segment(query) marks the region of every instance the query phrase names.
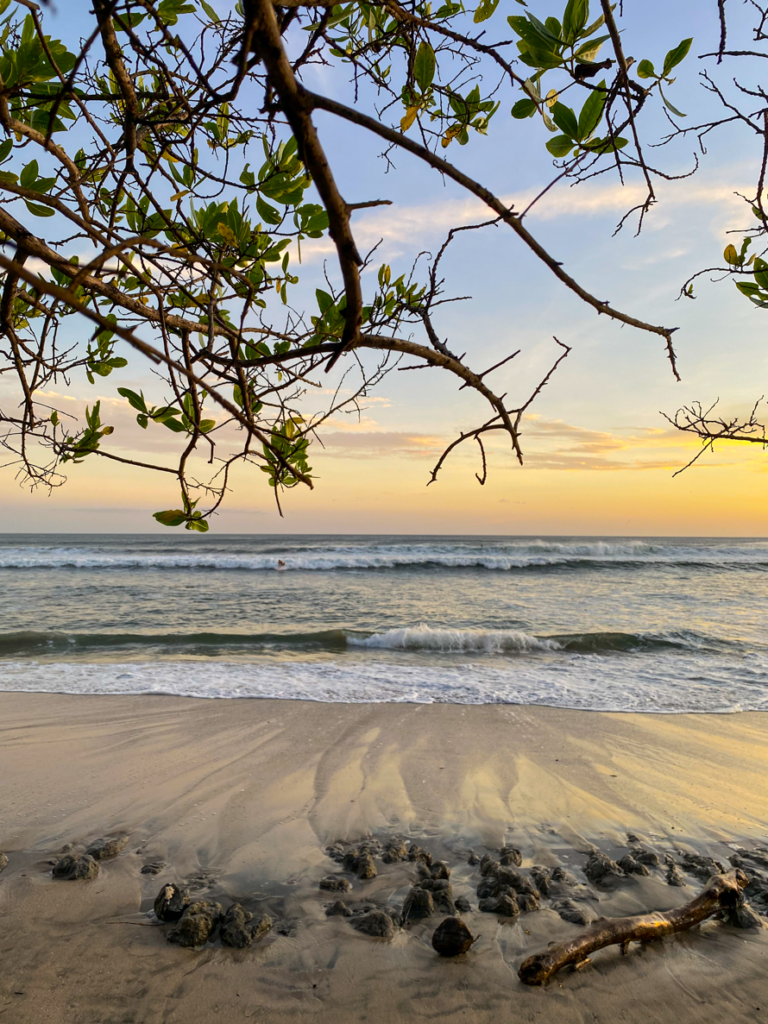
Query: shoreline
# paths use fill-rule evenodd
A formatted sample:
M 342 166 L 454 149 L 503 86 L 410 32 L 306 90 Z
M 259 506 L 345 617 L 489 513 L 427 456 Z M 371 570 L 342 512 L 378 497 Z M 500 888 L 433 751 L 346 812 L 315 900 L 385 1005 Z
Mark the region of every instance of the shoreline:
M 564 974 L 542 990 L 524 990 L 515 977 L 523 957 L 577 931 L 548 907 L 506 922 L 476 909 L 476 870 L 467 865 L 468 849 L 483 855 L 511 842 L 522 850 L 523 864 L 562 865 L 579 874 L 589 851 L 599 848 L 617 859 L 632 834 L 652 849 L 725 858 L 738 845 L 764 844 L 768 835 L 768 716 L 758 712 L 680 715 L 593 712 L 520 705 L 349 704 L 289 700 L 40 694 L 1 692 L 0 701 L 0 848 L 10 859 L 0 878 L 0 1017 L 19 1024 L 201 1022 L 220 1012 L 226 1020 L 294 1021 L 304 1015 L 333 1022 L 373 1019 L 387 1024 L 437 1015 L 486 1023 L 511 1010 L 515 1021 L 683 1021 L 753 1021 L 768 997 L 764 973 L 768 929 L 744 933 L 716 922 L 621 957 L 616 950 L 601 952 L 588 970 Z M 440 917 L 400 931 L 390 943 L 360 935 L 343 918 L 326 918 L 319 879 L 337 869 L 324 850 L 330 843 L 394 834 L 410 837 L 452 864 L 454 889 L 474 905 L 467 923 L 483 940 L 458 961 L 439 961 L 428 942 Z M 147 916 L 160 883 L 176 879 L 201 885 L 216 900 L 265 900 L 278 921 L 267 939 L 244 950 L 171 947 Z M 657 872 L 596 894 L 598 912 L 611 916 L 676 906 L 696 895 L 698 881 L 673 889 Z M 129 846 L 88 883 L 52 880 L 50 864 L 62 847 L 117 833 L 130 835 Z M 412 867 L 379 865 L 378 879 L 353 883 L 352 898 L 402 902 Z M 141 874 L 147 859 L 165 863 L 164 874 Z

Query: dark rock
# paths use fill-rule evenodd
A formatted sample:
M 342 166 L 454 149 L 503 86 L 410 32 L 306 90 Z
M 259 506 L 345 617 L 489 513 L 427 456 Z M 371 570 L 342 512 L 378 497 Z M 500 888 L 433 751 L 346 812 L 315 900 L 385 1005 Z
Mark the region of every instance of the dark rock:
M 74 848 L 74 844 L 70 843 L 66 843 L 60 849 L 59 853 L 63 855 L 71 852 Z
M 618 863 L 620 868 L 628 875 L 635 874 L 648 876 L 650 873 L 647 867 L 643 864 L 639 862 L 632 856 L 628 854 L 620 859 Z
M 517 895 L 516 899 L 521 912 L 525 913 L 539 910 L 541 905 L 539 899 L 534 895 L 526 893 L 522 893 Z
M 550 895 L 550 884 L 551 874 L 550 870 L 540 866 L 534 865 L 531 869 L 531 876 L 537 888 L 541 894 L 546 897 Z
M 429 867 L 432 865 L 432 855 L 427 851 L 415 844 L 412 844 L 408 851 L 408 861 L 421 861 Z
M 450 916 L 445 919 L 434 932 L 432 939 L 432 946 L 441 957 L 454 957 L 467 952 L 471 947 L 474 941 L 474 937 L 465 923 L 455 916 Z
M 326 916 L 339 916 L 348 917 L 352 916 L 352 912 L 345 903 L 339 900 L 326 909 Z
M 385 863 L 394 863 L 404 861 L 408 859 L 408 850 L 405 844 L 402 840 L 393 840 L 387 845 L 382 858 Z
M 479 867 L 481 875 L 484 877 L 488 877 L 490 875 L 495 876 L 500 868 L 500 864 L 490 854 L 486 854 L 481 858 Z
M 141 869 L 141 873 L 155 875 L 161 872 L 166 866 L 165 862 L 159 861 L 157 862 L 151 862 L 144 865 Z
M 480 859 L 477 854 L 471 851 L 468 857 L 467 863 L 471 866 L 475 866 L 480 863 Z
M 756 863 L 760 864 L 761 866 L 768 867 L 768 850 L 762 849 L 751 850 L 751 851 L 741 847 L 737 852 L 741 857 L 749 859 Z
M 220 925 L 220 937 L 223 944 L 233 948 L 244 948 L 251 944 L 253 937 L 251 923 L 254 916 L 239 904 L 235 903 L 228 908 Z
M 67 854 L 58 860 L 52 870 L 53 877 L 66 880 L 89 880 L 94 878 L 98 875 L 99 865 L 90 855 L 77 855 Z
M 623 874 L 622 868 L 603 853 L 598 851 L 593 851 L 590 855 L 583 869 L 585 874 L 589 880 L 599 884 L 610 881 L 613 877 L 621 877 Z
M 725 873 L 725 869 L 722 863 L 710 857 L 697 855 L 698 854 L 685 853 L 682 857 L 682 864 L 683 868 L 703 882 L 707 882 L 713 875 Z
M 272 929 L 274 922 L 272 918 L 269 915 L 265 914 L 259 918 L 257 922 L 251 925 L 252 941 L 257 941 L 260 939 Z
M 738 928 L 745 929 L 756 929 L 764 927 L 759 915 L 746 903 L 729 910 L 727 914 L 727 919 L 729 923 Z
M 734 867 L 743 867 L 747 866 L 743 858 L 735 854 L 729 856 L 729 863 Z
M 493 876 L 482 880 L 477 886 L 476 893 L 479 899 L 485 899 L 493 897 L 498 893 L 499 884 Z
M 340 842 L 336 842 L 336 843 L 326 848 L 326 853 L 330 858 L 339 863 L 343 862 L 345 854 L 344 844 Z
M 438 861 L 433 863 L 431 870 L 431 876 L 435 879 L 448 879 L 451 874 L 451 867 L 444 861 Z
M 179 920 L 189 904 L 189 896 L 188 891 L 179 887 L 172 882 L 163 886 L 154 902 L 154 911 L 159 920 L 165 922 L 173 922 Z
M 501 849 L 499 861 L 502 866 L 511 866 L 520 867 L 522 863 L 522 854 L 520 850 L 513 846 L 506 846 Z
M 386 911 L 392 919 L 393 923 L 396 928 L 401 928 L 403 923 L 402 915 L 398 909 L 393 907 L 387 907 Z
M 346 892 L 350 891 L 352 887 L 350 881 L 342 876 L 328 876 L 320 880 L 319 885 L 320 889 L 333 892 Z
M 597 919 L 597 914 L 588 906 L 567 898 L 564 898 L 553 903 L 553 907 L 562 919 L 570 923 L 586 926 Z
M 371 911 L 356 919 L 351 922 L 356 930 L 371 936 L 384 939 L 390 939 L 394 937 L 395 933 L 395 924 L 391 916 L 382 910 L 371 910 Z
M 462 913 L 471 913 L 472 908 L 470 903 L 466 896 L 460 896 L 455 901 L 456 910 Z
M 519 908 L 517 900 L 514 895 L 505 892 L 496 898 L 492 898 L 480 900 L 478 907 L 481 912 L 488 913 L 493 913 L 501 916 L 512 917 L 519 915 Z
M 342 864 L 345 871 L 356 874 L 359 856 L 359 851 L 356 849 L 350 849 L 344 853 L 342 860 Z
M 508 886 L 518 893 L 527 893 L 536 896 L 540 895 L 538 891 L 531 880 L 524 875 L 510 867 L 500 867 L 496 875 L 496 879 L 500 885 Z
M 0 872 L 7 866 L 8 862 L 8 858 L 6 854 L 0 851 Z
M 197 901 L 188 905 L 177 925 L 168 935 L 168 941 L 185 947 L 195 947 L 202 946 L 212 937 L 222 915 L 222 909 L 220 904 L 210 901 Z
M 357 877 L 361 879 L 371 879 L 377 876 L 377 869 L 372 856 L 368 851 L 361 853 L 357 860 L 356 871 Z
M 551 877 L 551 882 L 569 886 L 577 885 L 577 880 L 575 876 L 565 868 L 558 866 L 552 870 Z
M 89 845 L 86 850 L 86 854 L 99 861 L 117 856 L 127 845 L 129 840 L 129 836 L 121 836 L 110 838 L 101 838 L 96 840 Z
M 456 916 L 457 910 L 450 889 L 448 890 L 434 890 L 432 893 L 433 901 L 436 913 L 442 913 L 451 916 Z
M 410 920 L 422 919 L 431 916 L 434 912 L 434 902 L 431 892 L 417 885 L 412 888 L 407 895 L 404 902 L 402 916 L 404 924 Z
M 643 848 L 633 847 L 630 852 L 634 859 L 638 862 L 647 866 L 654 867 L 660 867 L 660 859 L 656 853 Z
M 673 864 L 668 866 L 666 877 L 667 884 L 671 886 L 681 887 L 685 885 L 685 880 L 679 869 L 676 865 Z
M 382 845 L 378 840 L 371 838 L 362 840 L 358 845 L 360 853 L 367 853 L 374 857 L 381 856 L 382 852 Z

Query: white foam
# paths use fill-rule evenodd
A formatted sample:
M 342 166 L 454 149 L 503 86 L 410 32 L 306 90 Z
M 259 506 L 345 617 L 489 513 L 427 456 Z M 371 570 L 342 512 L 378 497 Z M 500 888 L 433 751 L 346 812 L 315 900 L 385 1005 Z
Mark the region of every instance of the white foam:
M 422 624 L 418 626 L 392 629 L 364 638 L 347 637 L 348 646 L 381 649 L 495 654 L 506 653 L 528 653 L 561 650 L 561 645 L 554 640 L 540 639 L 519 631 L 439 629 Z

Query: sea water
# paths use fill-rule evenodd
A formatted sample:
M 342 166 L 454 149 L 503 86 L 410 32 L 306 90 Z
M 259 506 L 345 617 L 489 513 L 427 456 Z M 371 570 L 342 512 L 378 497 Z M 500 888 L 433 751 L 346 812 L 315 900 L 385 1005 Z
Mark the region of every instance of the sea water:
M 325 701 L 380 702 L 523 703 L 584 709 L 643 712 L 726 712 L 768 709 L 768 630 L 764 616 L 768 594 L 768 540 L 593 538 L 353 536 L 200 536 L 168 531 L 168 535 L 0 535 L 0 690 L 86 694 L 173 694 L 204 698 L 268 697 Z

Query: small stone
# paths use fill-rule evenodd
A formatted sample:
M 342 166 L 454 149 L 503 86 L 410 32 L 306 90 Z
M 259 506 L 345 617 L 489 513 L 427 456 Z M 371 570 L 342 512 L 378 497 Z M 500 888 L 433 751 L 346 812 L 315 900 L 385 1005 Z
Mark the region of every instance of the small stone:
M 714 858 L 689 853 L 685 853 L 682 858 L 682 864 L 685 869 L 703 882 L 707 882 L 714 875 L 725 873 L 725 869 L 722 863 L 713 859 Z
M 496 875 L 496 879 L 500 885 L 507 886 L 520 893 L 528 893 L 535 896 L 540 895 L 531 880 L 519 872 L 510 867 L 500 867 Z
M 482 880 L 477 886 L 476 893 L 479 899 L 487 899 L 493 897 L 497 894 L 499 888 L 499 884 L 495 878 L 491 877 Z
M 330 917 L 333 916 L 339 916 L 348 917 L 352 916 L 352 912 L 343 901 L 339 900 L 326 909 L 326 916 Z
M 353 927 L 357 930 L 365 934 L 375 937 L 385 939 L 390 939 L 394 937 L 395 931 L 395 925 L 391 916 L 385 912 L 380 910 L 373 910 L 352 921 Z
M 517 848 L 513 846 L 505 846 L 501 849 L 499 861 L 502 866 L 511 866 L 520 867 L 522 863 L 522 852 Z
M 452 916 L 446 918 L 435 931 L 432 938 L 432 946 L 439 955 L 445 957 L 454 957 L 467 952 L 475 940 L 467 925 L 458 917 Z
M 516 899 L 512 894 L 504 893 L 498 897 L 481 900 L 478 906 L 480 911 L 486 913 L 491 913 L 508 917 L 513 917 L 519 915 L 519 907 Z
M 377 869 L 372 856 L 369 852 L 364 852 L 359 857 L 357 862 L 356 871 L 357 877 L 361 879 L 371 879 L 377 876 Z
M 320 889 L 333 892 L 347 892 L 351 890 L 351 882 L 346 878 L 342 876 L 328 876 L 320 880 L 319 885 Z
M 635 860 L 642 864 L 652 867 L 660 867 L 660 859 L 656 853 L 643 848 L 639 848 L 635 847 L 630 851 Z
M 342 860 L 343 869 L 348 872 L 356 874 L 359 856 L 359 851 L 356 849 L 351 849 L 344 853 Z
M 232 948 L 244 948 L 252 943 L 252 930 L 250 924 L 253 918 L 252 914 L 244 909 L 240 904 L 236 903 L 228 908 L 220 926 L 220 936 L 223 944 Z
M 541 894 L 546 897 L 550 895 L 550 883 L 551 875 L 550 870 L 540 866 L 534 865 L 531 869 L 531 876 L 536 886 Z
M 598 883 L 607 881 L 612 877 L 624 875 L 622 869 L 613 861 L 603 853 L 595 850 L 589 857 L 583 869 L 585 874 L 589 880 Z
M 385 848 L 382 858 L 385 863 L 394 863 L 404 861 L 408 859 L 408 850 L 405 844 L 402 840 L 393 840 Z
M 220 904 L 209 901 L 196 901 L 188 906 L 176 927 L 168 935 L 168 941 L 185 947 L 196 947 L 204 945 L 211 938 L 222 915 L 222 909 Z
M 562 919 L 570 923 L 585 926 L 597 919 L 597 914 L 589 907 L 567 898 L 565 898 L 553 904 L 553 907 Z
M 427 851 L 415 844 L 410 846 L 408 853 L 408 861 L 421 861 L 429 867 L 432 865 L 432 855 Z
M 0 851 L 0 872 L 7 866 L 8 862 L 8 858 L 6 854 Z
M 471 913 L 472 909 L 471 905 L 467 897 L 461 896 L 455 900 L 455 906 L 457 910 L 462 913 Z
M 757 913 L 747 904 L 742 904 L 728 911 L 727 916 L 728 922 L 734 926 L 741 929 L 758 929 L 763 927 L 763 923 Z
M 58 860 L 52 871 L 53 877 L 66 880 L 89 880 L 94 878 L 98 875 L 99 865 L 91 856 L 83 854 L 76 856 L 68 854 Z
M 552 870 L 551 877 L 552 882 L 571 886 L 577 884 L 577 880 L 575 876 L 561 866 L 557 866 Z
M 480 863 L 480 859 L 477 854 L 471 851 L 468 857 L 467 863 L 471 866 L 475 866 Z
M 118 837 L 97 839 L 88 846 L 86 850 L 86 854 L 99 861 L 111 858 L 117 856 L 126 846 L 129 840 L 129 836 L 125 835 Z
M 173 883 L 168 883 L 162 887 L 154 902 L 154 911 L 159 921 L 166 922 L 178 921 L 181 917 L 189 903 L 189 895 L 187 891 L 182 889 Z
M 272 929 L 274 922 L 271 916 L 264 914 L 256 923 L 251 925 L 252 941 L 257 941 L 260 939 Z
M 161 872 L 166 866 L 165 862 L 160 861 L 156 862 L 150 862 L 142 866 L 141 871 L 142 874 L 148 874 L 155 875 Z
M 340 842 L 336 842 L 336 843 L 326 848 L 326 854 L 332 859 L 340 863 L 344 860 L 345 852 L 344 845 Z
M 484 877 L 488 877 L 490 875 L 495 876 L 500 868 L 500 864 L 490 854 L 486 854 L 482 858 L 479 866 L 481 875 Z
M 539 899 L 534 895 L 527 893 L 522 893 L 517 895 L 516 899 L 520 910 L 522 913 L 533 912 L 539 910 L 541 905 Z
M 434 879 L 446 879 L 450 878 L 451 872 L 450 866 L 444 861 L 436 861 L 431 868 L 431 877 Z
M 417 885 L 412 888 L 407 895 L 404 902 L 402 916 L 404 923 L 410 920 L 422 919 L 431 916 L 434 912 L 434 902 L 431 892 Z
M 73 850 L 74 846 L 72 843 L 66 843 L 60 849 L 59 853 L 63 855 L 69 853 Z
M 666 875 L 667 884 L 671 886 L 681 887 L 685 885 L 685 880 L 679 869 L 676 865 L 672 864 L 668 868 Z
M 619 860 L 618 865 L 627 875 L 633 874 L 649 876 L 650 873 L 647 867 L 643 864 L 639 862 L 631 855 L 625 855 Z

